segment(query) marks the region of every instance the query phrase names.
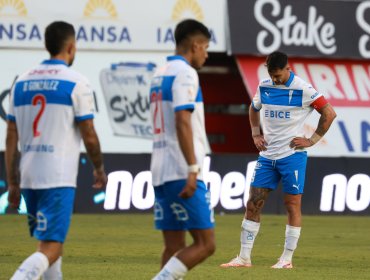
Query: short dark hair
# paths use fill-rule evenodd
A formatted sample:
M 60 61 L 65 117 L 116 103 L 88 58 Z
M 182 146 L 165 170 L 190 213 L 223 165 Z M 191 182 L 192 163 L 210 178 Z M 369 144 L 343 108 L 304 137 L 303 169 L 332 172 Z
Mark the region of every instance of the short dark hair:
M 266 64 L 268 72 L 274 72 L 275 70 L 282 69 L 288 64 L 288 56 L 284 53 L 277 51 L 275 51 L 268 55 L 266 59 Z
M 180 45 L 181 44 L 187 39 L 192 36 L 200 34 L 205 36 L 207 39 L 211 39 L 211 35 L 208 29 L 205 25 L 200 22 L 193 19 L 186 19 L 177 24 L 175 31 L 175 36 L 176 46 Z
M 66 22 L 60 21 L 55 21 L 48 25 L 45 30 L 45 46 L 49 53 L 53 56 L 58 55 L 63 49 L 65 45 L 65 44 L 70 37 L 75 37 L 75 31 L 73 25 L 70 24 Z

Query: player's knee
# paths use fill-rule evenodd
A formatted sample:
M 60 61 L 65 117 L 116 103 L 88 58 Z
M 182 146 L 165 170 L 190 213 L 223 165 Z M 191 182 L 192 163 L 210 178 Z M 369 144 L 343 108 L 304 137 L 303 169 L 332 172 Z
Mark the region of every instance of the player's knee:
M 211 240 L 207 241 L 207 242 L 203 244 L 203 250 L 205 257 L 208 257 L 214 254 L 215 250 L 216 250 L 216 246 L 214 240 Z
M 165 246 L 164 251 L 168 254 L 173 255 L 177 252 L 184 248 L 185 247 L 185 243 L 176 243 L 169 245 Z

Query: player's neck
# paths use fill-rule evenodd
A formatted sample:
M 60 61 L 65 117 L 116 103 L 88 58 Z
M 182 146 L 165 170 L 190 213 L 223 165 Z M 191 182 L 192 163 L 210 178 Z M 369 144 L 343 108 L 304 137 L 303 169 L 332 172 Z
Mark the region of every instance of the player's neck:
M 69 64 L 69 59 L 68 55 L 64 54 L 57 54 L 59 55 L 52 56 L 49 58 L 55 60 L 59 60 L 64 61 L 68 66 Z

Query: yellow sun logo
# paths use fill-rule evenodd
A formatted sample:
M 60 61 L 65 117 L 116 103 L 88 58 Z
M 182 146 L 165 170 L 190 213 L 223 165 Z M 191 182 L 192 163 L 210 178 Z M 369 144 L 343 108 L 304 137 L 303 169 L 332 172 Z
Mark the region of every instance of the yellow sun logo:
M 27 10 L 23 0 L 0 0 L 0 15 L 11 15 L 26 16 L 27 14 Z
M 88 17 L 105 18 L 117 18 L 117 12 L 112 0 L 89 0 L 84 10 L 84 16 Z
M 188 18 L 189 14 L 196 18 L 197 20 L 201 21 L 205 18 L 204 17 L 202 10 L 200 6 L 196 0 L 178 0 L 173 8 L 172 17 L 173 20 L 178 21 L 184 18 Z

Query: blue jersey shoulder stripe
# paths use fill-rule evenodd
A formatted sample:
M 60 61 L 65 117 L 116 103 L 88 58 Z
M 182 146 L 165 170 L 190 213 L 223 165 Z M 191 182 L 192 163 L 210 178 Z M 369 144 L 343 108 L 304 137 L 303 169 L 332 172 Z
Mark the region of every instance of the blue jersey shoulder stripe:
M 15 86 L 14 95 L 14 106 L 31 105 L 33 97 L 40 94 L 46 97 L 46 103 L 53 104 L 72 105 L 71 95 L 76 83 L 74 82 L 62 80 L 52 80 L 47 79 L 43 80 L 28 80 L 17 82 Z
M 303 91 L 303 90 L 292 89 L 288 89 L 269 87 L 265 87 L 259 86 L 260 91 L 261 99 L 262 104 L 276 105 L 287 106 L 298 107 L 302 107 Z
M 195 102 L 203 102 L 203 97 L 201 87 L 199 86 L 198 92 L 196 97 Z
M 7 120 L 15 122 L 16 120 L 15 116 L 8 114 L 7 114 L 6 118 Z
M 94 115 L 93 114 L 89 114 L 87 115 L 81 116 L 77 116 L 75 117 L 75 121 L 78 122 L 90 119 L 93 119 L 94 117 Z
M 160 91 L 162 94 L 162 100 L 167 101 L 173 101 L 172 90 L 172 86 L 175 79 L 175 76 L 160 76 L 162 77 L 158 77 L 154 78 L 152 84 L 150 93 L 156 92 L 157 95 Z
M 261 109 L 257 109 L 254 104 L 252 100 L 251 105 L 253 110 L 257 112 L 261 111 L 259 110 Z
M 183 110 L 189 110 L 193 111 L 195 106 L 193 105 L 195 104 L 187 104 L 183 105 L 175 107 L 175 112 Z

